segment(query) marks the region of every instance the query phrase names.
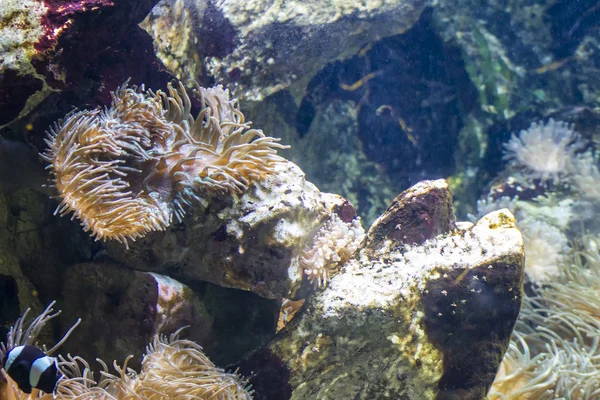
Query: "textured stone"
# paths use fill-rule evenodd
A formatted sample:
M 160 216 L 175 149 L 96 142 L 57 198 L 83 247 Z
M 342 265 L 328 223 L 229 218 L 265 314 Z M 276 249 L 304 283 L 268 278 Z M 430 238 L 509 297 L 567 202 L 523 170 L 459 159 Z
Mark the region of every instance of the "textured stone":
M 257 392 L 255 398 L 284 399 L 348 398 L 357 399 L 483 399 L 492 382 L 509 340 L 521 303 L 524 256 L 522 238 L 509 211 L 502 210 L 489 214 L 465 230 L 453 229 L 453 216 L 447 214 L 447 204 L 441 201 L 449 230 L 437 229 L 438 235 L 418 245 L 404 245 L 402 237 L 368 242 L 357 257 L 333 278 L 326 289 L 310 298 L 304 311 L 265 348 L 239 365 L 243 368 L 252 368 L 255 375 L 251 382 Z M 400 213 L 397 207 L 391 207 L 371 228 L 372 232 L 384 230 L 385 221 L 419 224 L 419 219 L 400 220 L 388 212 L 414 218 L 412 213 Z M 421 183 L 401 196 L 406 199 L 413 193 L 429 192 L 434 199 L 444 185 L 438 181 Z
M 60 319 L 60 331 L 64 333 L 78 317 L 83 319 L 65 345 L 64 353 L 76 354 L 90 361 L 98 357 L 110 363 L 114 360 L 121 362 L 130 354 L 136 355 L 132 365 L 139 365 L 141 355 L 149 339 L 156 333 L 168 334 L 188 325 L 182 336 L 199 343 L 215 363 L 223 365 L 239 360 L 244 354 L 264 344 L 271 338 L 276 326 L 276 319 L 280 302 L 261 298 L 252 293 L 224 288 L 208 284 L 188 286 L 164 275 L 130 270 L 117 265 L 105 263 L 76 264 L 69 268 L 64 276 L 63 296 L 58 300 L 63 313 Z
M 117 360 L 121 362 L 130 354 L 139 355 L 155 334 L 167 334 L 187 325 L 191 326 L 186 330 L 186 337 L 206 346 L 210 341 L 212 319 L 204 306 L 190 288 L 168 277 L 157 274 L 133 271 L 115 265 L 105 264 L 79 264 L 69 268 L 64 278 L 63 313 L 61 320 L 64 328 L 68 328 L 78 317 L 83 320 L 69 340 L 66 346 L 67 351 L 89 360 L 99 357 L 105 360 Z M 139 365 L 141 358 L 137 357 L 132 365 Z
M 8 227 L 9 216 L 8 205 L 2 190 L 0 190 L 0 337 L 4 337 L 10 326 L 28 307 L 32 307 L 34 311 L 38 311 L 42 309 L 41 304 L 37 296 L 37 291 L 32 283 L 23 272 L 16 254 L 15 253 L 10 231 Z
M 199 78 L 200 74 L 220 82 L 227 82 L 236 95 L 242 98 L 257 100 L 292 85 L 302 92 L 310 79 L 328 63 L 352 56 L 373 39 L 393 35 L 406 30 L 413 25 L 421 13 L 431 2 L 427 0 L 371 0 L 363 2 L 303 0 L 279 2 L 265 1 L 238 1 L 216 2 L 201 0 L 163 0 L 143 26 L 154 36 L 160 57 L 181 79 Z M 203 68 L 190 72 L 186 69 L 186 65 L 193 65 L 201 61 Z M 190 33 L 196 40 L 189 40 Z
M 173 225 L 168 231 L 152 233 L 131 245 L 129 251 L 117 243 L 107 243 L 109 254 L 112 258 L 133 269 L 159 272 L 187 280 L 211 282 L 218 285 L 252 291 L 266 298 L 279 299 L 287 296 L 291 288 L 302 284 L 303 278 L 297 262 L 298 253 L 331 213 L 338 210 L 344 218 L 352 218 L 355 214 L 351 205 L 337 195 L 323 194 L 312 184 L 305 180 L 303 172 L 294 164 L 287 162 L 277 166 L 277 173 L 254 184 L 241 195 L 207 199 L 205 204 L 194 206 L 181 224 Z
M 369 246 L 374 249 L 380 248 L 385 240 L 390 240 L 400 245 L 420 245 L 425 241 L 438 235 L 455 229 L 455 218 L 453 213 L 452 194 L 446 181 L 442 180 L 424 181 L 417 184 L 397 196 L 384 214 L 376 220 L 368 233 Z
M 39 105 L 47 111 L 63 106 L 57 113 L 64 115 L 78 102 L 72 96 L 79 97 L 87 105 L 106 104 L 110 98 L 110 91 L 120 85 L 129 77 L 133 76 L 136 83 L 142 81 L 155 87 L 164 86 L 170 76 L 154 55 L 149 37 L 137 25 L 151 9 L 157 0 L 60 0 L 27 1 L 8 0 L 0 2 L 0 51 L 3 55 L 0 62 L 0 104 L 3 110 L 0 120 L 0 127 L 26 116 Z M 69 101 L 59 101 L 55 98 L 50 102 L 43 102 L 49 95 L 65 91 L 72 91 Z M 38 127 L 40 136 L 47 126 Z

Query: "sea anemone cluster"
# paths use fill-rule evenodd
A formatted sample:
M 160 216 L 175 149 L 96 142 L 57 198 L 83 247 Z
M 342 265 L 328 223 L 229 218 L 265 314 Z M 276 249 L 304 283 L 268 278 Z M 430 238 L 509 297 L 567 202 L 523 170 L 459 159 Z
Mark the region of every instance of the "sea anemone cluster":
M 479 214 L 503 207 L 511 209 L 517 218 L 517 224 L 523 235 L 527 284 L 522 309 L 502 364 L 488 395 L 489 400 L 526 399 L 600 399 L 600 302 L 597 294 L 600 289 L 600 232 L 597 215 L 600 190 L 599 150 L 595 143 L 589 143 L 573 130 L 575 126 L 559 121 L 550 120 L 546 123 L 532 124 L 530 129 L 512 137 L 505 147 L 508 166 L 491 185 L 490 193 L 477 204 Z
M 366 236 L 365 232 L 360 223 L 360 218 L 355 218 L 351 223 L 346 223 L 340 219 L 337 214 L 333 214 L 331 218 L 319 229 L 313 238 L 310 246 L 306 246 L 299 258 L 300 263 L 300 267 L 310 282 L 316 287 L 324 286 L 328 281 L 331 275 L 339 271 L 341 267 L 358 249 L 362 244 Z
M 35 388 L 31 395 L 23 393 L 4 371 L 0 371 L 5 379 L 4 386 L 0 385 L 0 398 L 7 400 L 41 399 L 46 400 L 82 400 L 86 399 L 105 400 L 183 400 L 187 399 L 212 400 L 252 400 L 252 391 L 246 381 L 235 373 L 229 373 L 215 366 L 204 354 L 201 347 L 194 342 L 178 338 L 182 328 L 169 336 L 156 336 L 146 349 L 146 353 L 143 359 L 141 373 L 127 367 L 130 355 L 121 367 L 114 363 L 116 374 L 111 374 L 107 365 L 99 359 L 102 368 L 101 379 L 96 381 L 89 365 L 84 359 L 76 356 L 58 356 L 58 368 L 63 377 L 59 380 L 54 393 L 41 393 Z M 46 323 L 59 314 L 52 314 L 52 303 L 43 314 L 32 321 L 23 335 L 22 328 L 26 313 L 17 322 L 8 335 L 8 343 L 1 346 L 5 350 L 13 345 L 34 344 L 35 340 Z M 53 349 L 58 348 L 78 324 L 76 323 Z
M 528 219 L 519 221 L 519 226 L 524 239 L 524 250 L 526 255 L 525 272 L 529 282 L 538 285 L 551 281 L 559 275 L 559 269 L 563 261 L 564 256 L 568 253 L 570 249 L 566 235 L 557 228 L 542 220 Z
M 600 327 L 600 300 L 597 294 L 600 289 L 600 256 L 598 252 L 600 241 L 599 237 L 584 237 L 580 250 L 572 254 L 569 261 L 560 268 L 561 272 L 559 277 L 536 290 L 536 295 L 525 297 L 523 307 L 508 350 L 489 395 L 489 399 L 553 399 L 557 398 L 578 399 L 600 399 L 600 338 L 598 334 Z
M 48 132 L 47 149 L 42 156 L 49 164 L 53 182 L 62 200 L 56 211 L 61 216 L 71 212 L 96 239 L 114 239 L 125 244 L 150 232 L 164 230 L 171 224 L 174 216 L 179 220 L 183 218 L 186 206 L 214 194 L 230 194 L 243 192 L 254 182 L 273 172 L 274 164 L 285 160 L 277 155 L 277 149 L 288 148 L 278 143 L 279 139 L 266 136 L 260 130 L 252 129 L 239 109 L 237 101 L 230 99 L 228 91 L 219 86 L 206 89 L 195 84 L 192 92 L 201 105 L 197 116 L 192 116 L 192 102 L 181 82 L 176 88 L 169 84 L 167 93 L 128 86 L 127 82 L 112 93 L 112 104 L 108 108 L 75 112 L 68 115 Z
M 532 124 L 527 130 L 523 130 L 517 135 L 513 134 L 509 141 L 504 144 L 505 152 L 504 157 L 511 166 L 521 171 L 529 178 L 557 183 L 560 177 L 565 175 L 575 160 L 576 153 L 584 149 L 587 144 L 575 130 L 573 125 L 565 122 L 549 119 L 545 125 L 542 121 Z

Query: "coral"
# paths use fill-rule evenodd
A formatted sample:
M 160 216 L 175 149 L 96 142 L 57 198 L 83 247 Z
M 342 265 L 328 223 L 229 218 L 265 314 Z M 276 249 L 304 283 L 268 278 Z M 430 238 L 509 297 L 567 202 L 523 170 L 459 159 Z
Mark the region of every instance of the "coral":
M 276 149 L 287 147 L 277 143 L 278 139 L 267 137 L 259 130 L 250 129 L 235 100 L 229 99 L 229 92 L 220 86 L 208 89 L 195 86 L 194 93 L 199 98 L 202 109 L 195 119 L 191 114 L 191 101 L 182 83 L 177 90 L 169 84 L 169 94 L 160 91 L 156 93 L 135 87 L 128 88 L 126 83 L 114 92 L 111 108 L 82 111 L 70 114 L 49 131 L 48 148 L 43 157 L 49 163 L 54 183 L 62 198 L 56 212 L 62 216 L 71 212 L 96 239 L 114 239 L 127 245 L 127 241 L 142 237 L 151 231 L 164 230 L 171 224 L 174 215 L 180 221 L 184 214 L 184 206 L 190 205 L 193 200 L 202 201 L 201 197 L 215 193 L 228 194 L 245 191 L 251 183 L 271 173 L 274 164 L 284 160 L 276 154 Z
M 574 160 L 576 152 L 584 148 L 586 143 L 574 129 L 573 125 L 560 121 L 549 120 L 545 125 L 542 121 L 538 123 L 532 123 L 529 129 L 521 131 L 518 136 L 513 134 L 510 140 L 504 145 L 505 150 L 504 159 L 509 160 L 510 166 L 523 170 L 529 178 L 556 183 L 563 177 Z
M 331 218 L 317 233 L 314 238 L 310 247 L 306 246 L 299 258 L 299 264 L 301 269 L 314 286 L 322 286 L 327 283 L 331 275 L 337 272 L 346 261 L 357 251 L 364 241 L 365 237 L 365 232 L 360 223 L 360 218 L 356 218 L 350 223 L 345 223 L 334 213 Z

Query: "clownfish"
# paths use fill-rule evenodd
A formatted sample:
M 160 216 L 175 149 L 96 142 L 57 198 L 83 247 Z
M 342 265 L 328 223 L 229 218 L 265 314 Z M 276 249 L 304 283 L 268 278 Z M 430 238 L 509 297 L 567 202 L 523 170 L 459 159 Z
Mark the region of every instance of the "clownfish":
M 27 394 L 31 394 L 33 387 L 47 393 L 53 393 L 61 376 L 58 370 L 57 359 L 47 355 L 38 347 L 32 345 L 16 346 L 8 351 L 2 361 L 2 366 L 8 375 L 18 386 L 20 390 Z

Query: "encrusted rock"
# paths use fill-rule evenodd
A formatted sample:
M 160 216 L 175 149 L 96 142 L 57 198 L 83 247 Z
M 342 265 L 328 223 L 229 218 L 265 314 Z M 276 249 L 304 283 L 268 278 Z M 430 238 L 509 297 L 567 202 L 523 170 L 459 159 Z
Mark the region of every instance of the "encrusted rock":
M 8 221 L 8 205 L 1 189 L 0 191 L 0 337 L 4 337 L 10 326 L 20 315 L 26 308 L 31 307 L 35 310 L 41 310 L 42 308 L 40 303 L 36 296 L 36 291 L 34 286 L 22 271 L 17 255 L 15 254 L 13 242 L 11 239 L 11 233 L 7 227 Z
M 371 240 L 355 259 L 350 261 L 342 272 L 332 278 L 327 289 L 309 299 L 306 309 L 269 345 L 240 364 L 242 373 L 250 367 L 254 374 L 253 384 L 258 398 L 295 399 L 335 398 L 340 399 L 483 399 L 492 382 L 506 348 L 521 305 L 524 254 L 522 239 L 509 210 L 501 210 L 490 214 L 464 230 L 453 229 L 453 216 L 449 214 L 446 202 L 441 201 L 446 224 L 435 230 L 438 235 L 418 245 L 404 245 L 402 237 L 389 236 L 387 240 Z M 371 227 L 371 232 L 385 231 L 386 221 L 418 226 L 421 222 L 410 212 L 403 214 L 399 207 L 392 207 Z M 430 193 L 432 204 L 444 186 L 444 181 L 422 182 L 401 196 L 406 200 L 413 193 Z M 261 390 L 272 396 L 263 397 Z
M 303 276 L 297 258 L 299 253 L 332 213 L 338 211 L 346 219 L 352 219 L 355 214 L 349 203 L 335 195 L 323 194 L 312 184 L 304 179 L 304 174 L 295 164 L 287 162 L 276 165 L 277 173 L 253 184 L 248 190 L 238 197 L 232 196 L 207 199 L 205 206 L 195 205 L 181 225 L 175 225 L 164 232 L 151 233 L 146 237 L 131 244 L 129 251 L 117 243 L 108 243 L 108 250 L 111 257 L 129 267 L 139 270 L 154 271 L 189 280 L 211 282 L 219 285 L 252 291 L 264 297 L 275 299 L 287 297 L 291 289 L 302 284 Z
M 69 268 L 65 275 L 63 305 L 64 316 L 61 320 L 67 329 L 78 317 L 82 319 L 81 324 L 70 338 L 66 348 L 69 352 L 90 360 L 100 357 L 106 360 L 116 360 L 120 362 L 130 354 L 138 354 L 155 334 L 167 334 L 189 324 L 186 337 L 206 346 L 212 330 L 212 318 L 191 289 L 173 279 L 163 275 L 129 270 L 115 265 L 103 264 L 79 264 Z M 141 359 L 134 359 L 134 363 L 138 365 Z
M 451 231 L 455 228 L 455 218 L 453 213 L 452 194 L 447 182 L 442 180 L 424 181 L 413 186 L 396 197 L 386 212 L 376 220 L 368 233 L 369 247 L 375 249 L 380 248 L 384 241 L 390 240 L 398 244 L 411 244 L 420 245 L 426 240 L 443 233 Z
M 198 78 L 201 74 L 212 78 L 216 81 L 228 82 L 237 96 L 248 99 L 259 100 L 293 84 L 302 92 L 310 79 L 322 68 L 330 62 L 352 56 L 373 39 L 393 35 L 406 30 L 413 25 L 421 13 L 431 2 L 427 0 L 399 0 L 348 2 L 324 2 L 316 0 L 298 0 L 281 2 L 259 1 L 237 1 L 217 2 L 205 0 L 163 0 L 143 25 L 155 38 L 159 56 L 172 71 L 182 79 Z M 200 59 L 204 68 L 195 67 Z M 191 72 L 186 66 L 192 65 Z
M 2 110 L 0 117 L 0 127 L 18 118 L 24 117 L 54 92 L 53 100 L 43 104 L 44 112 L 57 112 L 63 115 L 71 109 L 78 96 L 87 104 L 106 104 L 110 98 L 109 92 L 133 75 L 136 83 L 141 81 L 156 87 L 163 86 L 170 77 L 154 55 L 150 38 L 136 25 L 145 17 L 157 0 L 68 0 L 61 1 L 45 0 L 3 0 L 0 5 L 0 103 Z M 61 91 L 73 91 L 68 100 L 58 100 L 56 94 Z M 48 126 L 37 126 L 34 122 L 28 130 L 37 129 L 41 135 Z

